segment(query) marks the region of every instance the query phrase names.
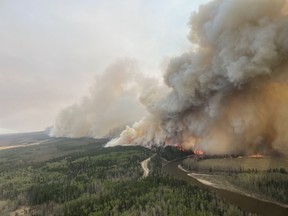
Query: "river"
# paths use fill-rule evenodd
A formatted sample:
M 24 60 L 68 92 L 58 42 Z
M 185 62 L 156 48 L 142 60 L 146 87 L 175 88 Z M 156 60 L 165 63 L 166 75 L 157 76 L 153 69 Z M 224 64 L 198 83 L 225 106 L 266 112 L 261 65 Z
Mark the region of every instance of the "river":
M 170 162 L 163 166 L 164 171 L 170 175 L 175 176 L 175 177 L 194 184 L 200 187 L 204 188 L 208 188 L 213 191 L 216 192 L 219 196 L 223 198 L 228 202 L 237 206 L 241 209 L 247 212 L 255 213 L 259 215 L 268 216 L 288 216 L 288 208 L 277 204 L 262 200 L 261 200 L 248 196 L 234 192 L 222 189 L 215 188 L 201 183 L 193 178 L 188 176 L 186 172 L 178 168 L 178 165 L 181 163 L 182 159 Z

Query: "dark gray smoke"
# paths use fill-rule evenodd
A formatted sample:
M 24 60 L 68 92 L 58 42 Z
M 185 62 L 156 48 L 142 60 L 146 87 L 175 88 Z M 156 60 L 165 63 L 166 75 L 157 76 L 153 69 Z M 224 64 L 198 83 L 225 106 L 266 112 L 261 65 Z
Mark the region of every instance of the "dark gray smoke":
M 191 51 L 171 60 L 170 64 L 164 76 L 164 80 L 169 90 L 152 89 L 143 93 L 140 99 L 150 113 L 139 122 L 123 131 L 120 137 L 110 142 L 107 146 L 134 144 L 149 146 L 153 145 L 180 144 L 187 148 L 199 148 L 208 153 L 259 152 L 268 152 L 275 150 L 287 153 L 288 134 L 286 130 L 288 126 L 288 66 L 288 33 L 287 0 L 216 0 L 200 7 L 198 13 L 193 13 L 189 22 L 191 29 L 189 38 L 196 48 Z

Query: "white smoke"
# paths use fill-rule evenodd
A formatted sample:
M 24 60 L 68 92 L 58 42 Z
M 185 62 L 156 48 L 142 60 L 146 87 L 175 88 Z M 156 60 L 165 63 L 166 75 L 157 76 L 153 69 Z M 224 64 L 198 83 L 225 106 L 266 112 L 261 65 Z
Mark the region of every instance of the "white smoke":
M 288 31 L 287 0 L 216 0 L 200 7 L 198 12 L 192 14 L 189 24 L 191 28 L 189 38 L 196 49 L 171 60 L 164 77 L 168 90 L 151 89 L 140 96 L 142 103 L 146 106 L 149 113 L 144 119 L 123 131 L 119 139 L 111 141 L 107 146 L 133 144 L 137 144 L 147 146 L 169 144 L 181 144 L 187 148 L 191 147 L 204 149 L 207 153 L 224 153 L 258 151 L 269 151 L 273 149 L 287 152 L 288 135 L 284 132 L 288 125 L 288 114 L 286 110 L 288 103 L 288 72 L 287 68 L 288 44 Z
M 145 108 L 138 102 L 138 93 L 152 84 L 155 80 L 144 77 L 139 71 L 136 61 L 131 59 L 124 59 L 118 61 L 110 66 L 102 75 L 97 77 L 95 84 L 91 87 L 89 96 L 83 98 L 81 102 L 73 105 L 63 110 L 59 115 L 50 133 L 51 136 L 64 137 L 83 137 L 87 136 L 94 137 L 102 137 L 107 135 L 112 130 L 117 131 L 117 128 L 127 124 L 132 124 L 136 121 L 140 120 L 146 113 Z M 137 81 L 141 80 L 140 85 Z

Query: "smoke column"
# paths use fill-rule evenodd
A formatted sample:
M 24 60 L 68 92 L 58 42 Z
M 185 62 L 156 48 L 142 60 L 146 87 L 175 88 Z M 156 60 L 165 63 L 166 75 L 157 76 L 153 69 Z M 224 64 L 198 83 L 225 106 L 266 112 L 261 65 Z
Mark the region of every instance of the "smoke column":
M 131 59 L 122 59 L 111 65 L 102 75 L 97 77 L 95 84 L 91 87 L 89 96 L 83 98 L 81 102 L 73 105 L 65 109 L 59 114 L 53 127 L 50 133 L 51 136 L 62 137 L 84 137 L 86 136 L 93 137 L 114 136 L 118 128 L 124 129 L 126 124 L 132 124 L 142 118 L 146 113 L 144 107 L 138 102 L 138 93 L 149 84 L 149 86 L 154 82 L 153 80 L 145 77 L 140 73 L 136 61 Z M 143 80 L 140 84 L 135 81 L 137 80 Z M 121 131 L 117 134 L 119 135 Z
M 288 82 L 288 33 L 287 0 L 216 0 L 200 7 L 198 12 L 193 13 L 189 22 L 190 30 L 189 39 L 195 47 L 192 51 L 172 59 L 164 76 L 164 81 L 168 90 L 161 90 L 150 88 L 141 95 L 140 100 L 149 113 L 139 122 L 123 131 L 118 139 L 112 140 L 107 146 L 136 144 L 149 147 L 153 145 L 181 145 L 186 148 L 202 149 L 207 153 L 213 154 L 234 153 L 251 153 L 256 152 L 267 153 L 274 151 L 288 153 Z

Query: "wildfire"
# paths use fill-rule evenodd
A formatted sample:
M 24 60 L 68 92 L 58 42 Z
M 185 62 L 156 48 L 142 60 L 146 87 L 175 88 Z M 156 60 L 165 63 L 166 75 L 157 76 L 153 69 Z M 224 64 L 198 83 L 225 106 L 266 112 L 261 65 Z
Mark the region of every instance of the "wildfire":
M 258 154 L 250 155 L 248 155 L 247 158 L 262 158 L 265 156 L 260 154 L 256 153 Z
M 266 156 L 258 153 L 256 154 L 244 156 L 238 156 L 237 158 L 241 159 L 242 158 L 262 158 Z
M 188 150 L 184 148 L 179 144 L 176 144 L 177 151 L 178 150 L 184 152 L 186 152 Z
M 194 151 L 193 151 L 195 155 L 204 155 L 204 151 L 199 149 L 194 149 Z

